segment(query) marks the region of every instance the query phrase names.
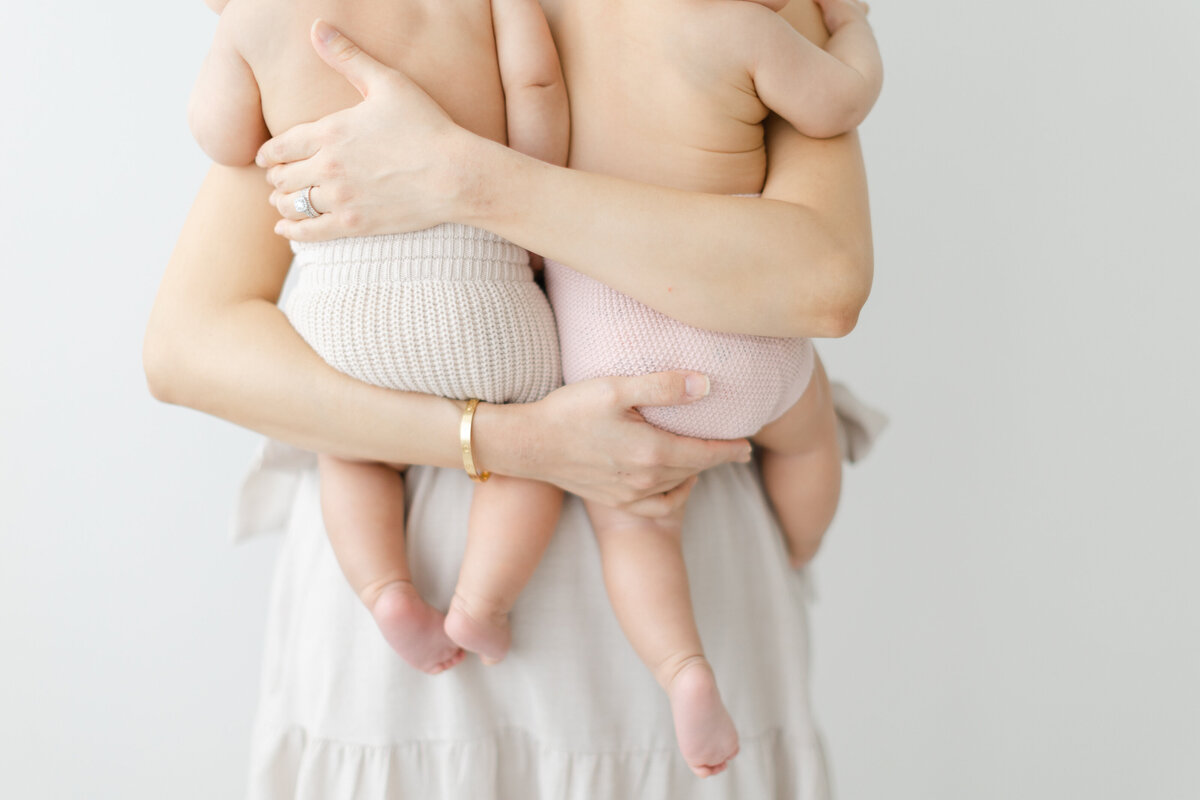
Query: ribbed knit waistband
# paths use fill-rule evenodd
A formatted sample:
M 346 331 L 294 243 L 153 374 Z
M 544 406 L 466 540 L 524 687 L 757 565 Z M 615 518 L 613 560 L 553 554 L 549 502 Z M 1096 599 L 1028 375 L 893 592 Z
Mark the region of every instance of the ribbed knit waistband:
M 313 243 L 292 242 L 292 248 L 296 256 L 293 269 L 304 269 L 305 280 L 320 284 L 369 283 L 415 281 L 532 281 L 527 251 L 488 231 L 456 223 L 445 223 L 434 227 L 414 232 L 363 237 L 353 237 Z

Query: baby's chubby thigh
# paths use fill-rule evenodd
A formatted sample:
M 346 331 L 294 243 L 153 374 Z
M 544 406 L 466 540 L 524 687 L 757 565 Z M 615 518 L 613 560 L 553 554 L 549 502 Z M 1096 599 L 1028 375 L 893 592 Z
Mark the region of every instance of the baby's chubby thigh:
M 814 352 L 814 363 L 811 377 L 800 398 L 789 408 L 750 437 L 755 444 L 768 451 L 789 455 L 800 455 L 837 446 L 836 428 L 837 424 L 830 385 L 821 361 Z

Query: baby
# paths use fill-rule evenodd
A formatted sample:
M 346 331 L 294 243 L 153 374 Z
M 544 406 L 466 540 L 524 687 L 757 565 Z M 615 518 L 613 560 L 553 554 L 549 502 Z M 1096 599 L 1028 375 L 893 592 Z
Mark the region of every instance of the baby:
M 571 113 L 588 124 L 572 126 L 570 167 L 700 192 L 757 195 L 763 188 L 766 166 L 763 121 L 773 111 L 809 137 L 831 137 L 851 130 L 865 118 L 880 92 L 883 66 L 861 2 L 854 0 L 818 0 L 831 36 L 824 50 L 803 37 L 778 13 L 788 0 L 615 0 L 589 23 L 589 46 L 564 53 L 563 69 L 571 78 Z M 641 410 L 647 421 L 678 434 L 716 439 L 749 436 L 761 449 L 762 477 L 796 566 L 810 560 L 834 514 L 840 489 L 841 468 L 829 384 L 808 340 L 731 335 L 695 329 L 669 318 L 565 266 L 546 261 L 547 287 L 558 322 L 565 380 L 572 382 L 603 375 L 634 375 L 668 369 L 692 369 L 710 376 L 711 394 L 693 405 Z M 738 737 L 704 654 L 693 616 L 680 540 L 682 520 L 652 521 L 590 502 L 587 506 L 599 543 L 610 599 L 623 631 L 670 698 L 679 746 L 689 766 L 700 776 L 719 773 L 738 751 Z M 753 269 L 754 264 L 730 264 L 729 269 Z
M 554 164 L 565 164 L 569 127 L 565 90 L 555 46 L 536 0 L 235 0 L 207 0 L 222 17 L 190 102 L 190 123 L 197 141 L 216 162 L 237 167 L 251 164 L 259 147 L 272 135 L 356 104 L 362 97 L 314 54 L 309 35 L 329 37 L 334 29 L 313 20 L 325 18 L 423 87 L 462 127 Z M 534 281 L 527 252 L 488 232 L 449 223 L 415 233 L 293 245 L 295 284 L 285 310 L 294 327 L 329 365 L 358 379 L 388 388 L 495 403 L 535 401 L 562 384 L 554 319 L 545 297 Z M 550 539 L 559 515 L 562 492 L 546 484 L 497 476 L 475 487 L 467 544 L 455 593 L 446 616 L 425 602 L 414 587 L 407 561 L 404 534 L 405 499 L 402 467 L 320 456 L 322 510 L 332 548 L 346 577 L 391 646 L 411 665 L 432 675 L 457 664 L 470 649 L 490 664 L 503 658 L 509 646 L 508 614 Z M 321 201 L 318 186 L 304 195 L 316 214 Z

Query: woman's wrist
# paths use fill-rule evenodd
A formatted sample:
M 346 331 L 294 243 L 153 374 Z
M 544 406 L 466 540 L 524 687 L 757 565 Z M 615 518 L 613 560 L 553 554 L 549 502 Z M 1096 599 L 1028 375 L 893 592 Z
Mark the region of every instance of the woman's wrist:
M 447 219 L 489 230 L 503 227 L 503 221 L 518 216 L 521 212 L 514 200 L 522 195 L 514 189 L 523 181 L 519 162 L 538 163 L 531 159 L 494 141 L 463 131 L 461 136 L 457 136 L 447 144 L 447 163 L 453 172 L 448 178 L 448 184 L 453 187 Z
M 535 404 L 513 404 L 499 405 L 481 402 L 476 408 L 472 425 L 472 443 L 473 457 L 478 470 L 514 477 L 530 477 L 531 456 L 533 449 L 528 431 L 529 409 L 536 408 Z

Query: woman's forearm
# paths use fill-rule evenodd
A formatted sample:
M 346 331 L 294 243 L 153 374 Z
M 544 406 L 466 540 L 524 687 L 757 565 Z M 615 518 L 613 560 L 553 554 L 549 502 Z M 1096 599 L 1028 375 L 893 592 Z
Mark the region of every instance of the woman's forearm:
M 265 201 L 266 189 L 259 170 L 214 167 L 187 219 L 156 299 L 145 341 L 144 360 L 149 388 L 158 399 L 194 408 L 307 449 L 361 459 L 454 466 L 458 463 L 457 426 L 460 412 L 453 400 L 386 390 L 356 381 L 326 365 L 299 336 L 275 304 L 292 256 L 287 245 L 270 231 L 277 217 Z
M 314 355 L 275 306 L 259 301 L 246 301 L 226 310 L 220 319 L 201 326 L 180 318 L 147 331 L 146 369 L 151 392 L 162 401 L 187 406 L 306 449 L 354 459 L 461 467 L 457 441 L 457 425 L 462 409 L 451 400 L 423 395 L 391 391 L 353 380 L 331 368 Z M 413 425 L 411 419 L 422 419 L 421 425 Z
M 463 162 L 474 174 L 473 190 L 463 196 L 462 221 L 489 229 L 545 256 L 568 265 L 679 320 L 712 330 L 778 336 L 842 336 L 852 329 L 871 286 L 872 250 L 864 171 L 856 133 L 829 140 L 806 139 L 779 120 L 772 120 L 767 134 L 772 167 L 762 200 L 690 193 L 545 165 L 484 140 L 474 138 Z

